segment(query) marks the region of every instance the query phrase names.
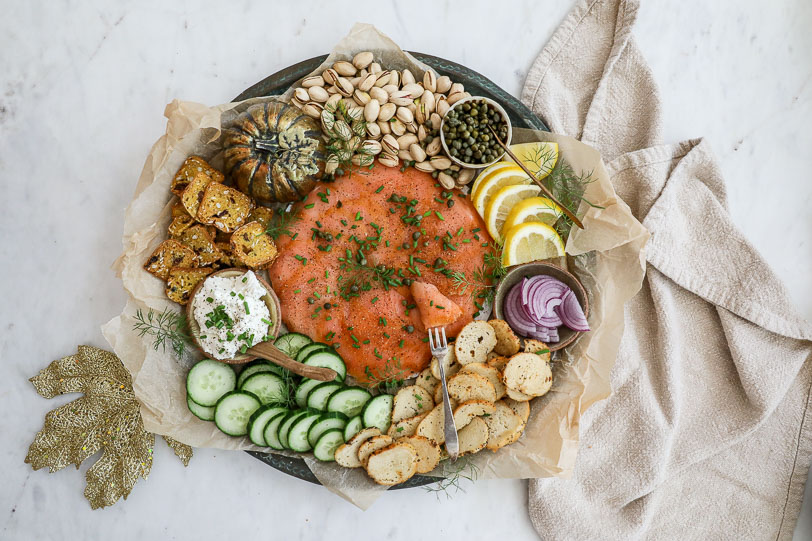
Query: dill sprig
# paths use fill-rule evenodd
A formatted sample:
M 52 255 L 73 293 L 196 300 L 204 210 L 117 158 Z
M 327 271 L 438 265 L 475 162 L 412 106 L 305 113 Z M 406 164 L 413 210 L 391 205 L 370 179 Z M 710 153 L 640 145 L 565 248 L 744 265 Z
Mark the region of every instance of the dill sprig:
M 478 478 L 481 472 L 479 467 L 467 457 L 463 457 L 454 462 L 447 460 L 443 462 L 443 469 L 442 473 L 443 477 L 433 484 L 424 486 L 423 489 L 434 494 L 439 500 L 440 494 L 444 494 L 448 500 L 459 491 L 466 492 L 462 485 L 463 481 L 475 482 Z
M 183 313 L 178 313 L 167 308 L 162 312 L 158 313 L 151 309 L 145 315 L 142 310 L 138 309 L 135 316 L 136 322 L 133 326 L 134 330 L 138 331 L 140 336 L 154 336 L 153 347 L 156 351 L 160 348 L 165 351 L 168 343 L 179 358 L 185 353 L 187 345 L 193 344 L 187 319 Z
M 387 392 L 398 388 L 402 386 L 405 378 L 405 371 L 402 367 L 399 359 L 394 357 L 387 360 L 383 368 L 372 370 L 369 366 L 365 366 L 364 370 L 368 385 L 371 387 L 376 387 L 382 392 Z
M 497 283 L 508 272 L 502 263 L 502 245 L 494 244 L 491 249 L 483 255 L 483 264 L 472 272 L 472 276 L 467 276 L 465 272 L 453 271 L 449 275 L 452 282 L 452 292 L 458 295 L 469 294 L 481 311 L 482 302 L 491 304 L 493 302 Z
M 295 374 L 284 368 L 281 371 L 281 376 L 283 380 L 283 394 L 284 392 L 283 400 L 284 406 L 290 409 L 295 407 L 295 391 L 297 387 L 298 379 Z
M 287 208 L 280 211 L 274 212 L 270 221 L 266 227 L 265 232 L 275 240 L 276 240 L 283 234 L 293 238 L 293 234 L 290 228 L 302 218 L 299 215 L 292 212 Z
M 593 171 L 585 172 L 579 174 L 575 172 L 571 165 L 558 155 L 557 151 L 546 145 L 534 148 L 533 153 L 525 158 L 530 161 L 528 168 L 534 174 L 548 174 L 541 181 L 559 202 L 571 212 L 577 216 L 582 201 L 591 207 L 601 209 L 604 208 L 591 202 L 583 196 L 588 186 L 596 180 L 593 176 Z M 557 221 L 554 227 L 565 242 L 574 224 L 570 218 L 562 214 Z
M 395 273 L 395 269 L 382 264 L 374 266 L 368 264 L 367 253 L 375 250 L 382 236 L 383 228 L 377 228 L 375 236 L 362 241 L 356 240 L 359 247 L 355 253 L 348 249 L 346 255 L 338 258 L 342 274 L 338 276 L 339 294 L 346 300 L 350 298 L 359 296 L 359 292 L 380 288 L 387 290 L 392 287 L 397 287 L 403 285 L 402 281 Z

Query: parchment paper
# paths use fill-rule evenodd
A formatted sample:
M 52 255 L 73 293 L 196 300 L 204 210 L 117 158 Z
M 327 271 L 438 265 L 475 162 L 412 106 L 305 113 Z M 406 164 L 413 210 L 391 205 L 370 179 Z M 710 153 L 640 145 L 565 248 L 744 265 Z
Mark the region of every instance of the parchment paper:
M 623 329 L 623 304 L 640 289 L 644 272 L 643 250 L 649 234 L 631 214 L 627 205 L 617 197 L 597 151 L 573 139 L 549 133 L 515 129 L 514 141 L 548 140 L 558 142 L 561 155 L 576 171 L 591 171 L 595 180 L 587 189 L 586 198 L 604 209 L 587 208 L 583 220 L 585 230 L 574 229 L 566 244 L 570 269 L 582 280 L 590 295 L 590 332 L 582 335 L 554 365 L 554 385 L 547 395 L 532 402 L 531 415 L 522 439 L 496 453 L 484 450 L 468 459 L 478 467 L 480 478 L 509 478 L 570 477 L 574 467 L 578 444 L 578 427 L 581 414 L 594 403 L 610 394 L 609 373 L 614 363 Z M 221 120 L 264 98 L 210 107 L 194 103 L 174 101 L 166 107 L 167 133 L 155 143 L 146 161 L 133 198 L 125 213 L 123 252 L 113 266 L 130 297 L 122 313 L 102 327 L 103 334 L 132 375 L 135 394 L 140 402 L 145 428 L 193 446 L 235 450 L 261 450 L 245 438 L 232 438 L 221 433 L 213 424 L 196 419 L 186 408 L 185 373 L 200 357 L 193 351 L 180 360 L 169 351 L 153 350 L 150 338 L 140 338 L 133 328 L 136 309 L 179 310 L 164 294 L 164 283 L 144 270 L 143 264 L 157 245 L 165 239 L 172 204 L 177 200 L 169 191 L 170 181 L 187 156 L 195 154 L 210 159 L 215 168 L 222 165 L 218 142 Z M 369 25 L 357 24 L 333 51 L 327 62 L 340 58 L 348 59 L 361 50 L 374 50 L 384 69 L 409 67 L 419 79 L 424 67 L 398 48 L 395 43 Z M 310 455 L 303 455 L 311 470 L 328 489 L 365 510 L 387 489 L 373 483 L 362 470 L 347 470 L 336 465 L 320 463 Z

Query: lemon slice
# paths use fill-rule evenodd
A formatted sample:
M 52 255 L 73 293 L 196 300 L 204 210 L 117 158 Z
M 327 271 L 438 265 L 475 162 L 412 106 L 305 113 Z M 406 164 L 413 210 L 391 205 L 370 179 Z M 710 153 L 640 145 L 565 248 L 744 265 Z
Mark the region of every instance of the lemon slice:
M 503 187 L 511 185 L 529 185 L 532 181 L 529 176 L 516 164 L 512 164 L 508 166 L 492 172 L 485 178 L 472 195 L 471 199 L 476 209 L 481 216 L 485 217 L 486 213 L 486 207 L 495 193 Z
M 522 223 L 531 222 L 540 222 L 552 226 L 562 214 L 561 208 L 551 200 L 545 197 L 533 197 L 523 200 L 516 204 L 509 212 L 502 229 L 503 233 L 515 226 Z
M 551 142 L 530 142 L 512 145 L 509 148 L 516 156 L 537 178 L 542 179 L 549 175 L 550 171 L 554 168 L 558 160 L 559 154 L 559 148 L 557 143 Z
M 483 169 L 479 172 L 470 189 L 471 198 L 473 201 L 473 196 L 477 191 L 479 186 L 491 173 L 516 164 L 512 161 L 499 161 Z
M 498 189 L 489 199 L 485 208 L 485 213 L 484 217 L 486 226 L 491 236 L 496 242 L 501 243 L 502 237 L 502 226 L 511 210 L 515 205 L 525 199 L 537 196 L 541 190 L 536 184 L 511 184 Z
M 506 232 L 502 258 L 504 266 L 511 266 L 538 260 L 544 260 L 565 255 L 564 244 L 561 238 L 551 226 L 538 222 L 528 222 L 517 225 Z

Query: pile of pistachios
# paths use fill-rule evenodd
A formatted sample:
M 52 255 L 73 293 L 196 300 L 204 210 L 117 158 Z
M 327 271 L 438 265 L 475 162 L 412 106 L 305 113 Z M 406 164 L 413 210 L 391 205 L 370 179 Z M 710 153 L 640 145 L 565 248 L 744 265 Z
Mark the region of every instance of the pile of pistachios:
M 443 152 L 440 135 L 442 119 L 454 103 L 470 96 L 461 83 L 453 83 L 448 76 L 437 76 L 431 69 L 424 72 L 420 82 L 410 70 L 384 70 L 374 59 L 373 53 L 366 51 L 355 55 L 351 61 L 338 61 L 319 75 L 307 76 L 293 92 L 290 102 L 308 115 L 321 121 L 328 149 L 328 156 L 325 175 L 341 175 L 347 167 L 356 166 L 363 167 L 370 166 L 376 161 L 385 167 L 412 167 L 431 174 L 446 190 L 468 184 L 475 175 L 475 169 L 465 168 L 453 163 Z

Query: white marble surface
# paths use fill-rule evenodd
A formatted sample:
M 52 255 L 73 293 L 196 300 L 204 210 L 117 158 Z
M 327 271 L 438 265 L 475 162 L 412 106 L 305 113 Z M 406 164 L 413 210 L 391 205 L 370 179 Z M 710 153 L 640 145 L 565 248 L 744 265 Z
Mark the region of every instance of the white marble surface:
M 183 468 L 161 443 L 149 481 L 138 483 L 128 501 L 93 513 L 82 496 L 85 467 L 48 474 L 23 464 L 27 447 L 47 410 L 72 398 L 39 399 L 26 380 L 52 360 L 71 353 L 80 342 L 106 347 L 98 326 L 120 311 L 125 295 L 109 266 L 120 250 L 121 217 L 150 146 L 164 130 L 163 107 L 174 98 L 220 104 L 275 70 L 326 51 L 358 20 L 376 24 L 404 47 L 445 57 L 482 72 L 513 94 L 519 93 L 527 67 L 567 10 L 569 2 L 500 1 L 468 1 L 463 15 L 456 4 L 433 2 L 279 2 L 178 2 L 148 1 L 28 2 L 0 0 L 0 231 L 4 240 L 0 245 L 0 354 L 2 358 L 0 433 L 0 539 L 122 539 L 329 538 L 338 540 L 363 538 L 422 539 L 499 538 L 536 539 L 526 512 L 526 484 L 521 481 L 479 482 L 447 501 L 417 489 L 388 494 L 365 514 L 323 489 L 287 477 L 243 454 L 198 450 L 189 468 Z M 693 0 L 666 3 L 649 0 L 642 8 L 635 35 L 658 80 L 663 95 L 667 141 L 706 135 L 711 140 L 727 177 L 733 218 L 786 282 L 802 313 L 812 320 L 812 185 L 809 181 L 812 56 L 812 6 L 807 0 L 716 2 Z M 812 502 L 806 502 L 795 539 L 812 539 Z

